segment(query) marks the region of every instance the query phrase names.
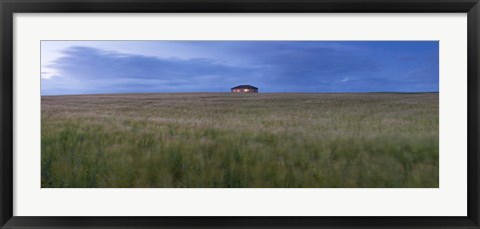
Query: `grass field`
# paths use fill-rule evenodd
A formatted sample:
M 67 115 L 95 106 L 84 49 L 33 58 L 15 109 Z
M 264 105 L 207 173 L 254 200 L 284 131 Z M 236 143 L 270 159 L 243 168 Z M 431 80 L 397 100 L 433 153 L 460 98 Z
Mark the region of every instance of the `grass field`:
M 350 187 L 439 187 L 438 93 L 402 94 L 398 93 L 324 94 L 242 94 L 219 93 L 180 93 L 176 94 L 131 94 L 56 96 L 42 96 L 41 165 L 42 187 L 194 187 L 201 188 L 228 187 L 271 188 L 304 187 L 315 188 Z

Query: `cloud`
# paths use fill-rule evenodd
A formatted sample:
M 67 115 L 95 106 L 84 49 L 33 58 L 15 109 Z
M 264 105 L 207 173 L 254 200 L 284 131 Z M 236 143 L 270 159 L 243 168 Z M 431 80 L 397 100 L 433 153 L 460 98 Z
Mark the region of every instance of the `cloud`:
M 226 83 L 253 75 L 248 73 L 256 70 L 254 68 L 234 67 L 220 64 L 210 59 L 189 59 L 161 58 L 149 56 L 125 54 L 86 47 L 75 46 L 65 50 L 62 57 L 47 65 L 48 68 L 55 69 L 58 77 L 44 77 L 48 72 L 42 74 L 42 91 L 47 94 L 52 91 L 62 90 L 66 93 L 100 93 L 123 92 L 171 92 L 178 91 L 179 86 L 184 91 L 218 91 L 218 84 Z
M 248 56 L 250 65 L 261 67 L 263 78 L 263 87 L 272 91 L 307 91 L 312 92 L 318 89 L 311 89 L 313 84 L 324 88 L 329 87 L 333 82 L 337 82 L 345 75 L 369 75 L 379 70 L 381 66 L 379 63 L 370 57 L 371 53 L 367 47 L 330 42 L 300 41 L 289 42 L 279 41 L 275 42 L 269 41 L 254 41 L 250 42 L 241 42 L 231 45 L 228 50 L 233 55 Z

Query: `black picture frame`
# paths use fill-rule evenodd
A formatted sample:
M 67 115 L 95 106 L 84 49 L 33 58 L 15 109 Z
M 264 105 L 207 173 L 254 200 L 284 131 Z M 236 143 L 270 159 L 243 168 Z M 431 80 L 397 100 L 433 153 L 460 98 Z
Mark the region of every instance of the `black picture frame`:
M 1 56 L 0 67 L 1 71 L 0 114 L 1 123 L 0 134 L 1 159 L 0 180 L 0 216 L 1 228 L 192 228 L 196 227 L 211 228 L 215 227 L 230 228 L 304 228 L 311 227 L 334 228 L 384 227 L 389 228 L 479 228 L 480 209 L 479 202 L 479 131 L 479 100 L 480 96 L 479 65 L 479 22 L 480 6 L 478 0 L 316 0 L 145 0 L 86 0 L 82 1 L 52 0 L 0 0 L 1 14 Z M 400 13 L 426 12 L 430 13 L 461 12 L 468 13 L 468 159 L 468 216 L 464 217 L 27 217 L 13 216 L 13 105 L 13 13 L 53 13 L 78 13 L 82 12 L 95 13 L 146 13 L 150 12 L 187 13 L 252 13 L 256 12 L 269 13 L 310 13 L 317 12 L 340 13 Z

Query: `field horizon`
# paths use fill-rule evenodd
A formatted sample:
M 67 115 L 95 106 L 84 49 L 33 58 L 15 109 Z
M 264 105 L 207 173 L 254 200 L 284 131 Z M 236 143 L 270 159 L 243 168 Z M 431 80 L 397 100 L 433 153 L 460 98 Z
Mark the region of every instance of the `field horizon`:
M 377 91 L 365 92 L 260 92 L 254 93 L 235 93 L 238 94 L 430 94 L 428 93 L 434 94 L 438 94 L 438 91 L 429 91 L 407 92 L 396 91 L 388 92 Z M 62 96 L 68 96 L 97 95 L 134 95 L 139 94 L 137 95 L 170 94 L 233 94 L 229 91 L 221 92 L 205 92 L 199 91 L 197 92 L 132 92 L 110 93 L 95 93 L 73 94 L 59 94 L 45 95 L 41 95 L 41 97 Z
M 287 92 L 263 93 L 200 92 L 162 93 L 132 93 L 53 95 L 42 95 L 41 136 L 42 161 L 41 188 L 131 188 L 135 187 L 174 188 L 406 188 L 439 188 L 438 92 L 366 92 L 344 93 L 309 93 Z

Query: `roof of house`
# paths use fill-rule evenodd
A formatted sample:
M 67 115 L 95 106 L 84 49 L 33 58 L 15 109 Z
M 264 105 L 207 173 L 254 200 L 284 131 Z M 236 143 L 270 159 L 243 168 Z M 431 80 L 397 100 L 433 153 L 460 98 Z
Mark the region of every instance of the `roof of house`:
M 230 89 L 257 89 L 259 88 L 249 85 L 239 85 L 237 86 Z

